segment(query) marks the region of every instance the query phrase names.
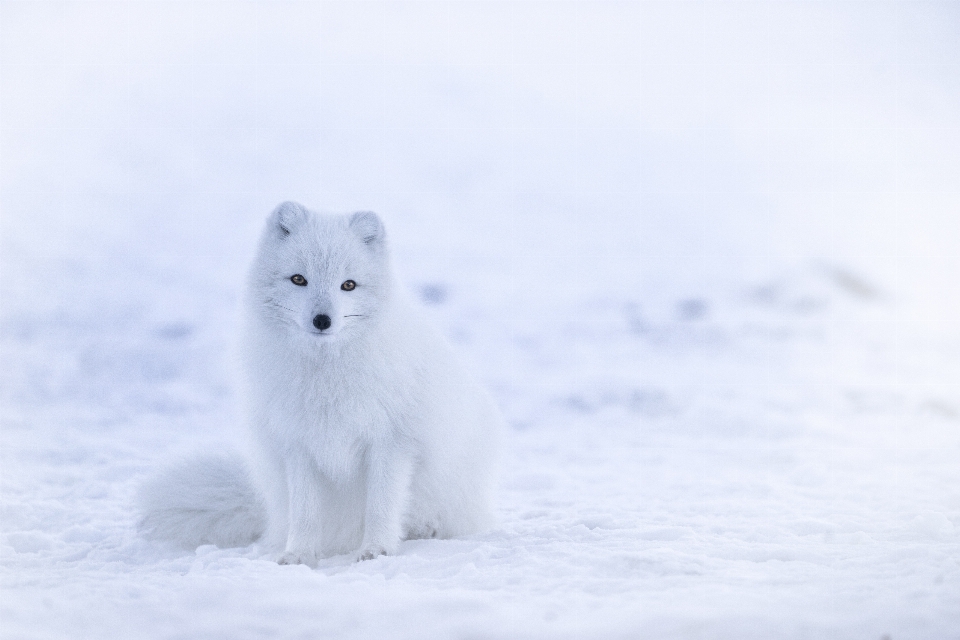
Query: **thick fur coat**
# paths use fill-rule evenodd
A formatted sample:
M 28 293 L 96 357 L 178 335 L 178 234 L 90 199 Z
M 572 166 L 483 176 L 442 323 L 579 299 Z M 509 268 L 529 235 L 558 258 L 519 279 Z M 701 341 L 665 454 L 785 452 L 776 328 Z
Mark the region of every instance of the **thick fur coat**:
M 383 224 L 376 215 L 365 211 L 348 216 L 318 215 L 295 203 L 283 203 L 269 217 L 248 281 L 242 351 L 254 457 L 250 475 L 235 459 L 202 459 L 171 468 L 144 486 L 141 492 L 142 531 L 189 546 L 205 543 L 236 545 L 259 539 L 284 563 L 315 564 L 320 557 L 353 552 L 359 560 L 396 552 L 402 539 L 457 536 L 477 532 L 490 523 L 495 461 L 502 421 L 490 397 L 464 370 L 445 341 L 429 326 L 397 285 L 392 274 Z

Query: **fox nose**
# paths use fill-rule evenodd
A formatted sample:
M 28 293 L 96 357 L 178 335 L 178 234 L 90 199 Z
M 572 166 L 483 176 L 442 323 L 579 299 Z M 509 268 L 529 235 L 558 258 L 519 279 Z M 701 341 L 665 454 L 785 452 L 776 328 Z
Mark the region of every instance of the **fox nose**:
M 331 320 L 329 316 L 324 314 L 320 314 L 315 316 L 313 320 L 313 324 L 318 330 L 322 331 L 328 329 L 332 324 Z

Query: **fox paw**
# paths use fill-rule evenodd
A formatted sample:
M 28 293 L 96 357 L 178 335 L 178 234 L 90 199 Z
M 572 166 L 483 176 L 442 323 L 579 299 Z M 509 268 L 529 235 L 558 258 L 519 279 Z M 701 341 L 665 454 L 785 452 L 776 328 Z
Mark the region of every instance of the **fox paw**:
M 317 567 L 317 559 L 315 554 L 311 552 L 299 552 L 287 551 L 281 555 L 277 562 L 280 565 L 292 565 L 303 564 L 312 568 Z
M 407 535 L 407 539 L 411 540 L 430 539 L 437 538 L 439 534 L 436 528 L 429 524 L 423 524 L 408 531 Z
M 361 562 L 359 561 L 371 560 L 383 555 L 387 555 L 387 551 L 382 547 L 378 545 L 368 545 L 361 549 L 356 557 L 356 561 Z

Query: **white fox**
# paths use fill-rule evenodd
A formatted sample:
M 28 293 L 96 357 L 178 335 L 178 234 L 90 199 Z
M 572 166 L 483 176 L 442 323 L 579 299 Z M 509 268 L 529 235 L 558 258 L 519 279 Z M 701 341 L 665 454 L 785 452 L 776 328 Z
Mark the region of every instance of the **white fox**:
M 247 315 L 242 345 L 254 454 L 253 474 L 248 474 L 241 459 L 208 457 L 172 467 L 141 488 L 141 530 L 149 536 L 168 539 L 190 548 L 203 543 L 234 546 L 261 540 L 281 563 L 316 565 L 318 558 L 355 551 L 358 560 L 396 552 L 402 539 L 457 536 L 477 532 L 490 523 L 495 465 L 502 420 L 488 394 L 466 374 L 443 339 L 423 320 L 395 282 L 391 272 L 383 224 L 375 213 L 362 212 L 347 216 L 321 215 L 290 202 L 279 205 L 268 219 L 250 275 L 246 299 Z

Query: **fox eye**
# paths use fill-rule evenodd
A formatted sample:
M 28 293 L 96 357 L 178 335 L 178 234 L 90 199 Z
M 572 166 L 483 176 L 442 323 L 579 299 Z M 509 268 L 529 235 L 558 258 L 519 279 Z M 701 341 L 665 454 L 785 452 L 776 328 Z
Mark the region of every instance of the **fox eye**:
M 307 286 L 307 280 L 303 276 L 299 274 L 294 274 L 290 279 L 293 284 L 300 286 Z
M 341 284 L 341 289 L 345 291 L 353 291 L 356 287 L 356 283 L 352 280 L 347 280 Z

